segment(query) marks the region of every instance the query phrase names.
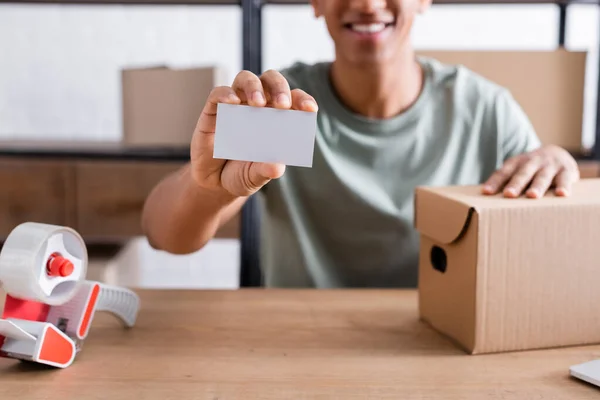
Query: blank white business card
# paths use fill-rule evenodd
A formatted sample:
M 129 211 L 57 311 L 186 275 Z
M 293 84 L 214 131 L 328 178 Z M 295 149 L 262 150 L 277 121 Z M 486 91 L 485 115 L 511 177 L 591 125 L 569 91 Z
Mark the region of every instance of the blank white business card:
M 572 366 L 570 369 L 570 374 L 574 377 L 600 388 L 600 359 Z
M 284 110 L 267 107 L 255 107 L 243 105 L 233 105 L 220 103 L 218 106 L 213 158 L 257 162 L 279 163 L 291 166 L 312 167 L 315 139 L 317 127 L 316 121 L 318 113 L 293 110 Z

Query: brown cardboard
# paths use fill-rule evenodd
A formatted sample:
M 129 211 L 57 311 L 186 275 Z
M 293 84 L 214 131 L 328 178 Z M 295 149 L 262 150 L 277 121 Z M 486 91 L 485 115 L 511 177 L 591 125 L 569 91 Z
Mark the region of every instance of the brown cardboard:
M 421 319 L 446 336 L 470 354 L 502 352 L 600 343 L 600 271 L 598 257 L 598 239 L 600 235 L 600 179 L 582 179 L 574 186 L 570 198 L 556 197 L 550 192 L 542 199 L 509 199 L 498 196 L 483 196 L 478 186 L 463 186 L 432 188 L 417 187 L 415 198 L 415 225 L 420 233 L 419 290 L 419 306 Z
M 582 128 L 584 112 L 584 95 L 586 62 L 587 52 L 560 50 L 553 51 L 419 51 L 419 55 L 434 58 L 442 62 L 454 65 L 462 65 L 510 90 L 513 95 L 529 117 L 541 141 L 545 144 L 554 144 L 578 153 L 582 150 Z
M 600 177 L 600 161 L 595 161 L 588 160 L 584 161 L 579 161 L 578 164 L 581 179 L 594 178 Z
M 203 67 L 183 69 L 174 69 L 166 67 L 128 69 L 122 70 L 123 124 L 123 142 L 129 145 L 152 146 L 158 145 L 189 146 L 197 122 L 208 95 L 214 87 L 227 84 L 226 70 L 219 67 Z

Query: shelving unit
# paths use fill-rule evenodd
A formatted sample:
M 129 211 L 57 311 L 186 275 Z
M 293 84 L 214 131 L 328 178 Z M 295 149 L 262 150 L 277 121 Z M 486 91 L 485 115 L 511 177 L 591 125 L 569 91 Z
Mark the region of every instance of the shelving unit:
M 262 72 L 262 29 L 263 7 L 269 5 L 309 5 L 309 0 L 174 0 L 0 0 L 0 3 L 27 4 L 65 4 L 92 5 L 96 4 L 141 5 L 162 5 L 237 6 L 242 8 L 242 48 L 243 69 L 258 73 Z M 250 199 L 242 210 L 241 223 L 241 260 L 240 283 L 242 287 L 261 286 L 261 276 L 259 266 L 259 220 L 257 199 Z M 553 4 L 559 7 L 559 33 L 557 39 L 557 46 L 564 46 L 566 37 L 566 30 L 568 6 L 572 4 L 588 4 L 600 6 L 600 0 L 530 0 L 526 1 L 516 0 L 433 0 L 434 7 L 448 5 L 480 5 Z M 585 157 L 600 161 L 600 112 L 596 113 L 596 138 L 593 153 Z M 165 154 L 161 157 L 153 154 L 157 158 L 167 160 L 180 160 L 184 153 L 171 154 L 169 150 L 165 150 Z M 597 92 L 600 98 L 600 60 L 599 63 L 599 75 Z M 119 157 L 127 157 L 127 151 L 119 151 Z M 45 151 L 41 150 L 33 153 L 42 157 Z M 103 158 L 97 153 L 93 153 L 96 157 Z M 598 107 L 600 111 L 600 101 Z

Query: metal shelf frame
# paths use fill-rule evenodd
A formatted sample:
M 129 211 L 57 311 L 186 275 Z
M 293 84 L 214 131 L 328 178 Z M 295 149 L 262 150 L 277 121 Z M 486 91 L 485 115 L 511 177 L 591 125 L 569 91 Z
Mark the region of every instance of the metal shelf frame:
M 0 4 L 4 3 L 23 4 L 90 4 L 149 5 L 184 5 L 239 6 L 242 10 L 242 33 L 243 69 L 259 74 L 263 72 L 262 61 L 262 19 L 264 6 L 271 5 L 309 5 L 309 0 L 0 0 Z M 241 221 L 241 246 L 240 287 L 262 287 L 262 278 L 260 268 L 260 220 L 258 199 L 253 195 L 246 203 L 242 210 Z M 562 48 L 565 44 L 568 6 L 572 4 L 590 4 L 600 7 L 600 0 L 532 0 L 526 1 L 516 0 L 433 0 L 433 6 L 454 5 L 515 5 L 519 4 L 528 5 L 555 4 L 559 9 L 559 33 L 557 39 L 557 45 Z M 599 57 L 599 75 L 597 91 L 598 100 L 596 116 L 596 138 L 592 154 L 586 158 L 600 160 L 600 56 Z M 599 41 L 598 45 L 600 54 L 600 29 L 598 33 Z

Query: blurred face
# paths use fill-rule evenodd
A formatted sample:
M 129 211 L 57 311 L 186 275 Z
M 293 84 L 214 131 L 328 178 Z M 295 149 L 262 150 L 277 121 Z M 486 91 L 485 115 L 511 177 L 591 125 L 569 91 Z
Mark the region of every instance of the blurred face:
M 315 16 L 324 18 L 329 32 L 335 44 L 337 57 L 356 64 L 374 64 L 388 62 L 398 55 L 409 43 L 410 33 L 414 19 L 420 13 L 424 12 L 432 0 L 312 0 Z

